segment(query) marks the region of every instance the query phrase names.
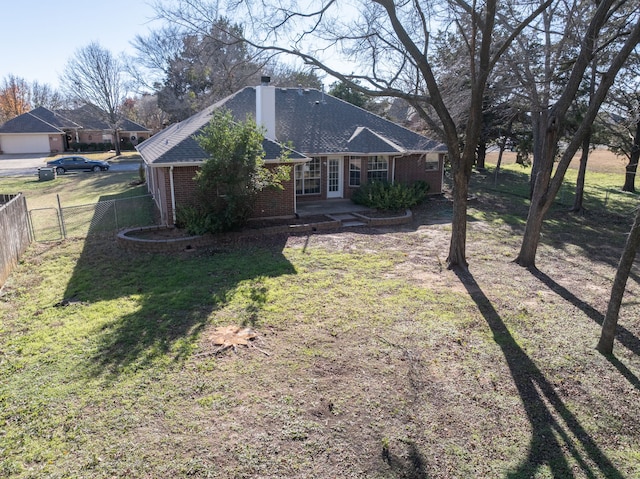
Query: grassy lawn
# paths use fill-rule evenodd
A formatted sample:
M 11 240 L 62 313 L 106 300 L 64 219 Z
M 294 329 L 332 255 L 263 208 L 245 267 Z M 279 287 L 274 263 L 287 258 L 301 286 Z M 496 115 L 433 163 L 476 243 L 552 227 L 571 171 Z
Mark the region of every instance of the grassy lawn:
M 145 185 L 133 185 L 139 178 L 139 173 L 135 171 L 100 173 L 86 172 L 80 171 L 58 176 L 54 181 L 39 181 L 37 177 L 0 177 L 0 192 L 6 194 L 15 194 L 21 192 L 25 194 L 29 209 L 57 207 L 58 196 L 63 206 L 73 206 L 94 203 L 107 195 L 130 196 L 145 195 L 147 191 Z M 108 158 L 108 153 L 82 154 L 92 159 L 104 159 Z M 136 156 L 130 155 L 131 159 L 135 160 Z M 125 154 L 122 158 L 127 158 Z
M 640 306 L 634 298 L 640 293 L 638 270 L 632 272 L 623 306 L 614 357 L 606 358 L 594 351 L 615 270 L 637 197 L 605 192 L 620 186 L 619 178 L 599 177 L 589 188 L 602 191 L 581 215 L 569 215 L 562 203 L 548 214 L 535 272 L 514 265 L 528 202 L 517 190 L 526 184 L 526 171 L 506 165 L 497 188 L 490 170 L 473 178 L 468 237 L 469 275 L 457 275 L 444 267 L 450 231 L 451 204 L 434 198 L 416 210 L 412 225 L 256 240 L 173 256 L 133 255 L 117 248 L 111 237 L 33 244 L 4 287 L 0 304 L 0 477 L 23 478 L 206 478 L 634 478 L 640 476 Z M 250 344 L 221 352 L 212 339 L 216 326 L 251 326 L 259 336 Z M 616 199 L 611 212 L 597 206 Z M 108 188 L 126 188 L 124 180 Z M 100 186 L 87 186 L 84 196 Z

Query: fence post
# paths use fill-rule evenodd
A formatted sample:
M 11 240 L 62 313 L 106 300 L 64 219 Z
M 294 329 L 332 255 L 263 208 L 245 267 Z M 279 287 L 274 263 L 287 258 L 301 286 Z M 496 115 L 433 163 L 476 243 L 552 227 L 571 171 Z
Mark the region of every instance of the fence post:
M 117 206 L 118 202 L 115 200 L 111 200 L 113 201 L 114 211 L 114 215 L 116 230 L 119 230 L 118 219 L 117 210 Z
M 61 205 L 59 194 L 56 194 L 59 212 L 60 222 L 61 222 L 61 226 L 63 237 L 65 240 L 67 237 L 66 232 L 66 228 L 65 224 L 63 211 Z

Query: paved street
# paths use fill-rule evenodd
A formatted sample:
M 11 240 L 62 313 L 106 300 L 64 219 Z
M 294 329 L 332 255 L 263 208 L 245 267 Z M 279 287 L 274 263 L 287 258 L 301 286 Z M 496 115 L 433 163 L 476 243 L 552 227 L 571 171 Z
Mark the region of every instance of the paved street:
M 0 155 L 0 177 L 33 176 L 38 176 L 38 168 L 42 167 L 46 167 L 46 161 L 50 158 L 46 156 L 19 155 Z M 139 160 L 119 161 L 111 162 L 110 172 L 129 171 L 137 171 L 139 166 Z

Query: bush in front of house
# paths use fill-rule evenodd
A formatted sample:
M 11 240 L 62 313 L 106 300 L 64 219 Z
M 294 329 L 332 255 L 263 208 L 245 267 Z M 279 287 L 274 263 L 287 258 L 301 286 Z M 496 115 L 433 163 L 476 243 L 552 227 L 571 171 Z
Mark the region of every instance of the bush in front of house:
M 109 151 L 114 148 L 111 142 L 92 143 L 78 142 L 72 142 L 69 146 L 70 150 L 80 152 L 98 152 Z
M 195 137 L 198 143 L 209 155 L 195 175 L 196 195 L 191 205 L 176 209 L 178 227 L 186 228 L 191 234 L 216 233 L 240 229 L 252 215 L 255 200 L 260 191 L 269 187 L 283 189 L 282 182 L 290 178 L 290 165 L 281 165 L 272 169 L 266 167 L 264 161 L 265 153 L 262 144 L 264 137 L 262 131 L 250 117 L 245 122 L 237 122 L 228 111 L 216 111 L 208 125 L 203 128 L 202 133 Z M 283 151 L 282 161 L 286 161 L 287 151 Z
M 359 189 L 355 191 L 351 198 L 354 203 L 359 204 L 380 210 L 391 211 L 397 211 L 412 207 L 422 202 L 426 197 L 429 187 L 428 183 L 422 181 L 418 181 L 410 185 L 399 183 L 394 183 L 375 181 L 362 185 Z

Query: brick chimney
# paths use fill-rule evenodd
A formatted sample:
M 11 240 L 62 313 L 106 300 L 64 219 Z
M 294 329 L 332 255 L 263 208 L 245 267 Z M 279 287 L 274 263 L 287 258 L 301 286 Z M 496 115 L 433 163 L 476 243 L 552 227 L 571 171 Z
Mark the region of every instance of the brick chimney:
M 261 79 L 261 85 L 256 87 L 256 123 L 265 129 L 265 136 L 270 139 L 275 140 L 276 136 L 275 100 L 275 87 L 269 85 L 270 81 L 270 76 L 263 76 Z

